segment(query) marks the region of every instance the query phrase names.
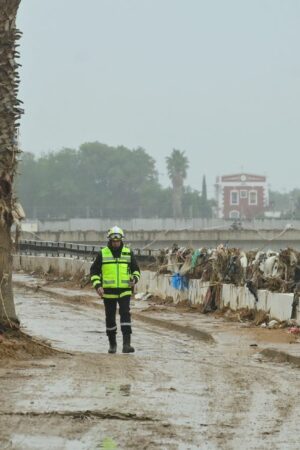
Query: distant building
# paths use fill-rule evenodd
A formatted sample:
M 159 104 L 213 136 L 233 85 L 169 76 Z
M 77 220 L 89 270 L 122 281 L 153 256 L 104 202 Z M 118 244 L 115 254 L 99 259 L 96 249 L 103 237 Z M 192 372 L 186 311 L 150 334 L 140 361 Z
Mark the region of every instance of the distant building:
M 216 178 L 216 186 L 217 214 L 218 218 L 231 219 L 251 219 L 259 215 L 263 215 L 265 210 L 268 206 L 269 202 L 268 188 L 265 176 L 242 173 L 222 176 Z

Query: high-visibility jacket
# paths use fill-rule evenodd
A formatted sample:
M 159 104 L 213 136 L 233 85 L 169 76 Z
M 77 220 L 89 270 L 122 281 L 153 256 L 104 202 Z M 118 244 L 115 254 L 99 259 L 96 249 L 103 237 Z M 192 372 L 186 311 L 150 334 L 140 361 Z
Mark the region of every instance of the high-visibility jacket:
M 104 293 L 103 298 L 118 298 L 132 295 L 132 289 L 129 283 L 135 276 L 136 281 L 138 281 L 140 277 L 140 271 L 134 256 L 130 248 L 122 246 L 119 251 L 115 251 L 108 247 L 101 249 L 90 270 L 92 283 L 96 289 L 101 285 L 104 289 Z
M 101 250 L 102 254 L 102 286 L 105 288 L 128 288 L 130 280 L 130 276 L 129 269 L 128 265 L 130 261 L 130 250 L 123 246 L 120 257 L 115 259 L 111 251 L 107 246 Z

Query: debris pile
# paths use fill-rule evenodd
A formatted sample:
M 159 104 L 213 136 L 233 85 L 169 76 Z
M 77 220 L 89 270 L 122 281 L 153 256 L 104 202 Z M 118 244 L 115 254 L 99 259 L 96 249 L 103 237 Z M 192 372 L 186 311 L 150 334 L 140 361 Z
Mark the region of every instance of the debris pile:
M 260 251 L 256 252 L 252 251 L 246 252 L 236 248 L 229 248 L 221 244 L 214 249 L 206 248 L 195 249 L 182 247 L 173 244 L 172 248 L 161 250 L 157 258 L 158 274 L 177 274 L 191 278 L 199 279 L 202 281 L 208 281 L 212 284 L 225 283 L 229 283 L 239 286 L 246 285 L 252 291 L 255 296 L 256 289 L 266 289 L 275 292 L 294 292 L 297 284 L 300 280 L 300 252 L 294 250 L 289 248 L 276 252 L 270 250 L 265 252 Z

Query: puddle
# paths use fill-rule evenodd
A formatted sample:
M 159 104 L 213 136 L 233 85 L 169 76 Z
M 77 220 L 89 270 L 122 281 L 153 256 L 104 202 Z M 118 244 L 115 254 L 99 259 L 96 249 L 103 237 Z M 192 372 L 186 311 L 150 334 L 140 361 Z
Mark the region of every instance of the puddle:
M 37 435 L 33 436 L 24 434 L 14 434 L 11 439 L 11 445 L 14 449 L 27 450 L 67 450 L 121 450 L 116 441 L 109 437 L 105 437 L 99 442 L 99 438 L 95 438 L 89 437 L 77 439 L 68 439 L 57 436 L 45 435 Z
M 48 295 L 41 293 L 21 292 L 16 289 L 15 296 L 15 302 L 17 314 L 22 318 L 22 329 L 33 336 L 43 338 L 47 337 L 48 341 L 52 342 L 54 347 L 64 350 L 73 351 L 90 352 L 95 353 L 103 351 L 104 344 L 107 340 L 102 315 L 97 311 L 84 308 L 84 305 L 73 305 L 52 298 Z
M 84 450 L 88 449 L 87 444 L 81 442 L 77 440 L 67 440 L 61 437 L 38 435 L 33 436 L 20 434 L 16 434 L 11 439 L 13 447 L 14 448 L 26 450 L 39 450 L 43 449 L 52 450 Z
M 105 387 L 105 395 L 106 397 L 112 395 L 118 395 L 120 394 L 125 397 L 129 397 L 131 393 L 131 385 L 129 384 L 125 384 L 123 385 L 118 386 L 116 385 L 109 385 Z

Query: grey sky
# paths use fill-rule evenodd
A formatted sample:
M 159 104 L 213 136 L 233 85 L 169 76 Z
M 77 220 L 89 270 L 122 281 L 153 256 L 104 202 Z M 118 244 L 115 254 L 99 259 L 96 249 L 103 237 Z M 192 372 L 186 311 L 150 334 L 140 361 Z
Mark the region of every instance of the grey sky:
M 141 146 L 156 159 L 162 183 L 166 184 L 165 158 L 175 148 L 186 151 L 190 164 L 187 182 L 194 188 L 201 189 L 202 175 L 206 174 L 209 194 L 212 195 L 216 175 L 243 171 L 267 175 L 272 189 L 287 190 L 300 186 L 300 65 L 299 54 L 300 32 L 300 0 L 22 0 L 18 18 L 18 26 L 24 33 L 21 43 L 21 81 L 20 98 L 25 102 L 25 112 L 21 125 L 21 145 L 23 150 L 38 154 L 67 147 L 77 148 L 82 143 L 95 140 L 112 145 L 124 145 L 130 148 Z

